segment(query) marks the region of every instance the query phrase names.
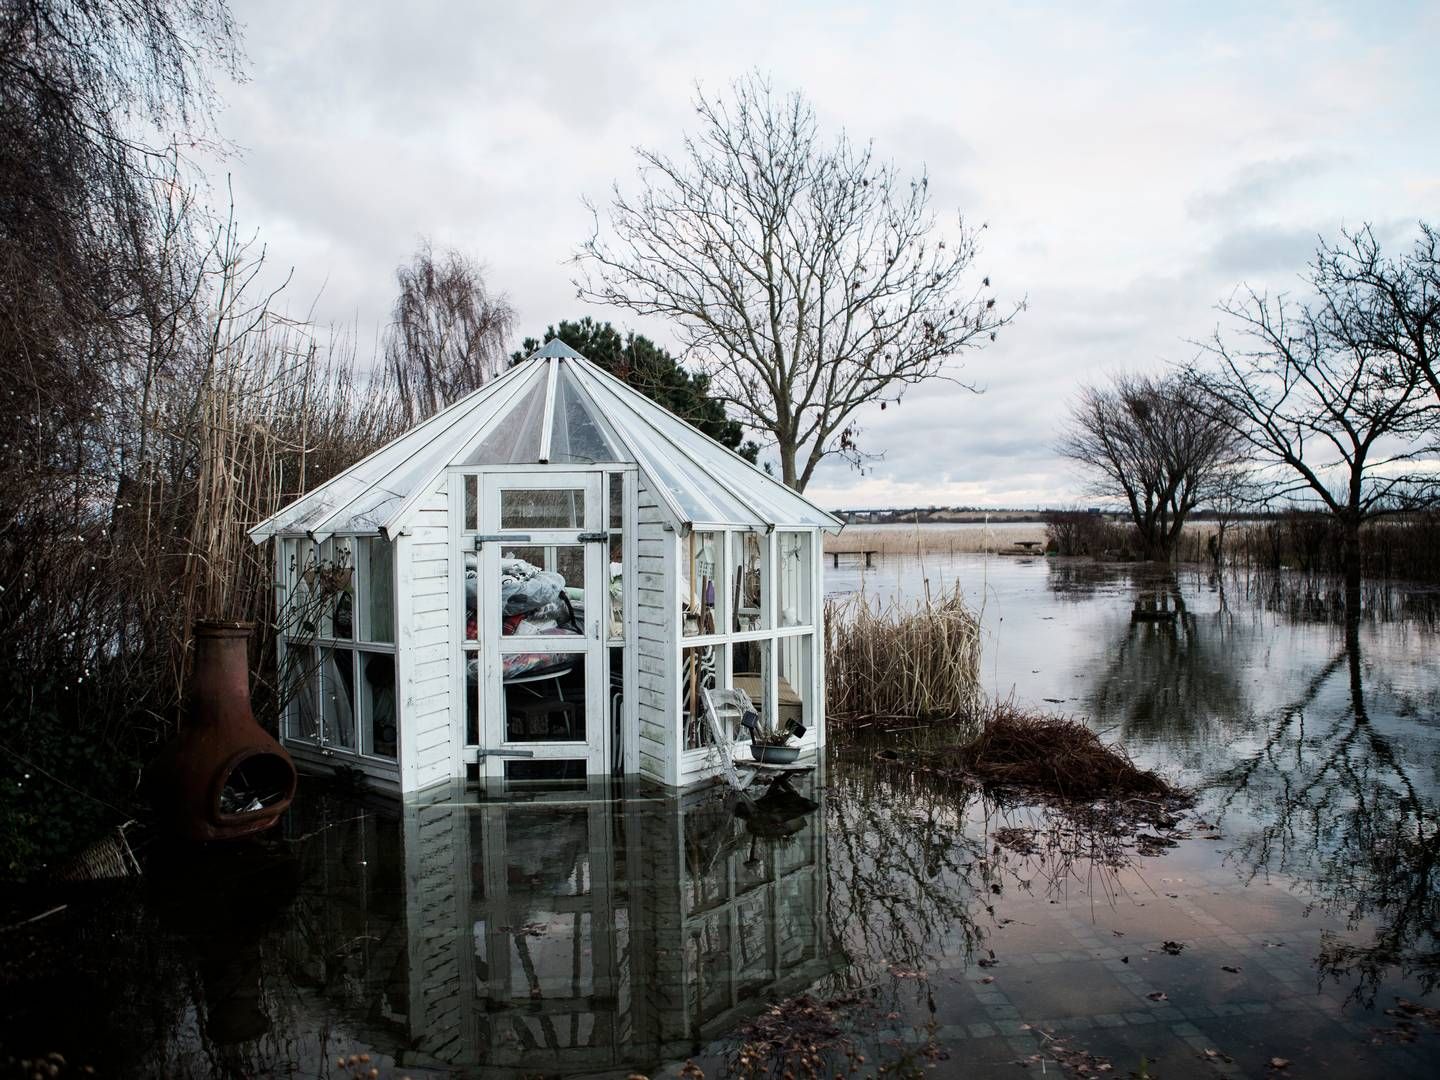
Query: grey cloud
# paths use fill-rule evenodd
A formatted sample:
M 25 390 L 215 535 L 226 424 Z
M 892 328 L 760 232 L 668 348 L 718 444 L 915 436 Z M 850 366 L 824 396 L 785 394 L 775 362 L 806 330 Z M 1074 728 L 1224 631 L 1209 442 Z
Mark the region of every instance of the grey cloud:
M 1301 272 L 1315 251 L 1321 230 L 1277 227 L 1254 227 L 1241 229 L 1223 235 L 1212 248 L 1208 256 L 1208 264 L 1213 270 L 1239 280 L 1277 272 L 1295 274 Z
M 1270 206 L 1298 185 L 1320 177 L 1339 166 L 1345 160 L 1340 155 L 1323 151 L 1312 151 L 1285 158 L 1254 162 L 1237 171 L 1228 184 L 1217 190 L 1202 193 L 1191 198 L 1186 207 L 1192 217 L 1203 221 L 1231 220 Z

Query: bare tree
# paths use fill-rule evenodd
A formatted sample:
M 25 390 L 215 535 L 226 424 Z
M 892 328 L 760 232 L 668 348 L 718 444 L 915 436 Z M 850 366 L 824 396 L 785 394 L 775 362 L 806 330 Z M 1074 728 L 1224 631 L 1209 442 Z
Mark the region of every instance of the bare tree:
M 1207 545 L 1212 563 L 1219 569 L 1225 557 L 1225 542 L 1229 530 L 1242 515 L 1256 511 L 1266 503 L 1266 489 L 1262 481 L 1246 463 L 1236 460 L 1217 470 L 1209 485 L 1206 500 L 1215 520 L 1216 528 Z
M 711 389 L 749 426 L 775 440 L 784 482 L 802 491 L 825 456 L 839 454 L 858 464 L 856 413 L 865 404 L 898 402 L 908 386 L 945 374 L 947 359 L 990 342 L 1015 313 L 996 309 L 988 277 L 974 281 L 977 233 L 960 220 L 949 236 L 938 233 L 925 174 L 908 179 L 842 134 L 824 146 L 813 109 L 802 95 L 777 96 L 767 81 L 754 74 L 735 82 L 727 101 L 696 94 L 701 130 L 686 139 L 680 159 L 640 149 L 641 192 L 631 199 L 616 186 L 608 215 L 610 238 L 601 238 L 598 212 L 595 233 L 578 252 L 580 298 L 674 320 L 689 354 L 711 378 Z
M 1202 346 L 1213 363 L 1190 372 L 1204 409 L 1236 433 L 1250 458 L 1272 477 L 1271 497 L 1317 502 L 1335 516 L 1345 531 L 1344 563 L 1351 574 L 1358 573 L 1358 533 L 1363 524 L 1376 518 L 1434 504 L 1435 480 L 1413 465 L 1426 453 L 1421 438 L 1434 421 L 1435 411 L 1420 365 L 1403 363 L 1371 339 L 1374 310 L 1346 280 L 1334 280 L 1326 269 L 1327 251 L 1324 246 L 1306 278 L 1315 298 L 1303 303 L 1243 288 L 1220 307 L 1232 326 Z
M 1189 512 L 1211 495 L 1215 484 L 1236 462 L 1233 428 L 1216 413 L 1198 410 L 1192 385 L 1180 375 L 1116 377 L 1106 387 L 1086 386 L 1072 409 L 1069 427 L 1057 444 L 1057 451 L 1081 465 L 1092 476 L 1091 491 L 1098 496 L 1123 500 L 1135 525 L 1143 554 L 1149 559 L 1170 560 Z
M 1410 251 L 1396 258 L 1385 257 L 1370 225 L 1343 234 L 1340 243 L 1321 243 L 1310 276 L 1319 294 L 1319 315 L 1333 337 L 1353 347 L 1362 347 L 1393 359 L 1422 378 L 1436 401 L 1440 404 L 1440 231 L 1421 221 L 1420 234 Z
M 411 262 L 396 269 L 399 290 L 385 344 L 385 362 L 401 398 L 409 423 L 421 420 L 477 388 L 503 370 L 506 363 L 505 341 L 511 330 L 513 311 L 504 295 L 494 295 L 487 289 L 480 266 L 453 248 L 437 257 L 428 239 L 421 244 Z

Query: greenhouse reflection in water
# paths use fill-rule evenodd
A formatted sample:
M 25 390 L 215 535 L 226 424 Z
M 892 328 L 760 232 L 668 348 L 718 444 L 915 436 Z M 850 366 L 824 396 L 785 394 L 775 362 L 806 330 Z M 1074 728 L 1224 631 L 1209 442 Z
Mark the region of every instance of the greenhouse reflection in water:
M 319 990 L 321 1012 L 334 1008 L 336 1024 L 404 1070 L 483 1066 L 497 1075 L 609 1071 L 686 1057 L 777 997 L 799 992 L 838 964 L 825 937 L 825 848 L 815 814 L 753 820 L 736 817 L 723 795 L 610 799 L 581 787 L 572 798 L 410 805 L 398 816 L 373 811 L 357 816 L 343 804 L 318 808 L 319 821 L 297 813 L 288 826 L 295 835 L 326 828 L 303 847 L 305 885 L 288 922 L 286 975 Z M 315 1016 L 294 1034 L 302 1043 L 319 1035 Z M 335 1051 L 317 1042 L 309 1052 L 318 1059 Z

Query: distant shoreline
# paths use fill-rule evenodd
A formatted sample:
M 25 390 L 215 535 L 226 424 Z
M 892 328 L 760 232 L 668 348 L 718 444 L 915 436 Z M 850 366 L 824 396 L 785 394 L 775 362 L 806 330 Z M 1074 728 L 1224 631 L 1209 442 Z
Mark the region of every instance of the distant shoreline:
M 1046 515 L 1054 513 L 1074 513 L 1076 509 L 1000 509 L 996 510 L 935 508 L 931 509 L 910 509 L 834 510 L 830 511 L 848 525 L 922 525 L 989 524 L 1044 524 Z M 1124 510 L 1105 508 L 1082 508 L 1078 511 L 1117 521 L 1129 521 L 1128 514 Z M 1232 515 L 1231 520 L 1270 520 L 1283 515 L 1258 512 Z M 1214 521 L 1215 515 L 1210 511 L 1198 510 L 1187 515 L 1193 521 Z

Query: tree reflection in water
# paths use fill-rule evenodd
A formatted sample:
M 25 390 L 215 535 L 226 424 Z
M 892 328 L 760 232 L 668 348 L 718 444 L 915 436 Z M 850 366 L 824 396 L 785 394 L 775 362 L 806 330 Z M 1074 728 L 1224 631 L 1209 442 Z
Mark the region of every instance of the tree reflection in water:
M 1196 613 L 1187 605 L 1177 573 L 1172 570 L 1148 570 L 1135 575 L 1130 621 L 1094 678 L 1087 703 L 1089 714 L 1114 730 L 1111 737 L 1128 746 L 1163 738 L 1168 744 L 1191 746 L 1222 735 L 1225 721 L 1245 715 L 1249 706 L 1244 688 L 1238 678 L 1240 654 L 1246 643 L 1236 637 L 1233 615 L 1222 605 L 1216 612 Z
M 1007 896 L 1021 895 L 1061 903 L 1080 896 L 1095 904 L 1116 903 L 1125 891 L 1124 872 L 1135 866 L 1137 832 L 1170 822 L 1168 811 L 1139 799 L 1127 806 L 1105 803 L 1049 804 L 997 793 L 899 762 L 879 765 L 867 759 L 836 762 L 829 779 L 830 910 L 836 939 L 844 944 L 849 963 L 842 975 L 845 989 L 888 987 L 900 997 L 908 986 L 912 997 L 934 1012 L 931 982 L 912 976 L 993 958 L 994 931 L 1008 923 L 1001 906 Z
M 1426 992 L 1440 985 L 1440 873 L 1437 869 L 1440 821 L 1435 798 L 1440 744 L 1424 727 L 1402 745 L 1395 740 L 1402 723 L 1435 715 L 1435 699 L 1388 684 L 1384 662 L 1375 671 L 1363 659 L 1364 637 L 1391 629 L 1398 620 L 1417 633 L 1432 633 L 1438 607 L 1433 596 L 1387 584 L 1284 575 L 1238 574 L 1229 584 L 1252 608 L 1248 619 L 1229 603 L 1197 614 L 1186 601 L 1181 574 L 1142 568 L 1128 571 L 1133 604 L 1131 620 L 1115 638 L 1095 679 L 1086 707 L 1096 722 L 1130 748 L 1144 747 L 1160 765 L 1180 766 L 1229 819 L 1226 832 L 1241 837 L 1229 854 L 1246 882 L 1281 874 L 1316 908 L 1340 918 L 1364 939 L 1328 934 L 1315 961 L 1318 970 L 1336 980 L 1354 979 L 1351 995 L 1369 1003 L 1392 971 L 1415 979 Z M 1257 710 L 1243 677 L 1247 665 L 1268 654 L 1277 615 L 1280 627 L 1307 624 L 1336 627 L 1335 648 L 1315 659 L 1281 647 L 1272 660 L 1284 667 L 1272 675 L 1261 665 L 1262 694 L 1283 683 L 1297 683 L 1289 700 Z M 1385 692 L 1381 718 L 1373 721 L 1368 702 L 1376 682 Z M 1057 569 L 1053 587 L 1068 595 L 1083 587 Z M 1296 681 L 1293 668 L 1307 662 L 1313 670 Z M 1212 579 L 1211 587 L 1223 591 L 1227 582 Z
M 1230 854 L 1251 878 L 1272 872 L 1287 874 L 1318 907 L 1342 917 L 1352 930 L 1366 930 L 1369 940 L 1358 943 L 1339 935 L 1327 934 L 1315 963 L 1320 973 L 1338 982 L 1354 979 L 1351 996 L 1371 1003 L 1392 969 L 1417 980 L 1425 993 L 1440 985 L 1440 817 L 1434 799 L 1435 755 L 1427 760 L 1402 750 L 1372 722 L 1367 705 L 1358 598 L 1352 590 L 1340 649 L 1316 671 L 1298 697 L 1266 717 L 1260 746 L 1215 778 L 1224 809 L 1242 809 L 1256 825 Z M 1348 683 L 1342 706 L 1316 704 L 1338 679 Z

